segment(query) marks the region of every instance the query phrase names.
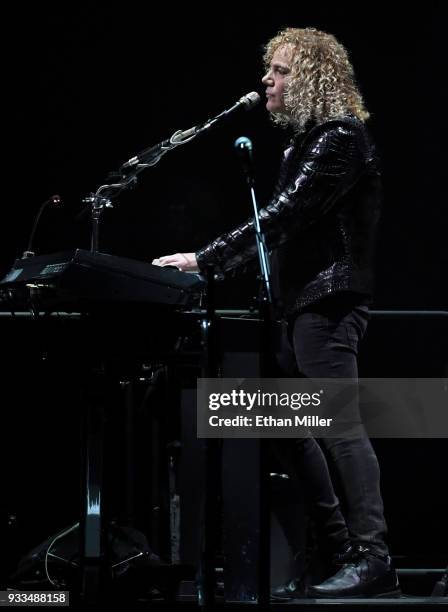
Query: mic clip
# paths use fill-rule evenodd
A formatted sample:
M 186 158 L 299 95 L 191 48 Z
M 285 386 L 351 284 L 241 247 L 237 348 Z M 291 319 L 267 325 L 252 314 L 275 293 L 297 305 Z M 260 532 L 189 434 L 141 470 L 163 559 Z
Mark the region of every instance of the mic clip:
M 101 197 L 93 194 L 82 199 L 82 202 L 86 204 L 91 205 L 93 209 L 98 210 L 105 208 L 113 208 L 113 205 L 111 199 L 106 197 Z

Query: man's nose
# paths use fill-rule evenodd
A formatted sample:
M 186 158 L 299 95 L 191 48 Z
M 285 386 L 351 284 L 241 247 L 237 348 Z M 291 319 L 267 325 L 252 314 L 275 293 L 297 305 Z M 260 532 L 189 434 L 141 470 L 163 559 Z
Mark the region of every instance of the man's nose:
M 270 72 L 267 72 L 262 78 L 262 82 L 264 85 L 268 85 L 273 82 L 272 75 L 271 77 Z

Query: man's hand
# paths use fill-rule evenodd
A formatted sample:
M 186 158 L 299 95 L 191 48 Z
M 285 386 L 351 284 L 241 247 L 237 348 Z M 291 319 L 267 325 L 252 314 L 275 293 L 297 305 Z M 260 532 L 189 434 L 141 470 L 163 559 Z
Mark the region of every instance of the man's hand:
M 196 258 L 195 253 L 177 253 L 175 254 L 161 257 L 152 261 L 152 265 L 165 266 L 173 266 L 177 267 L 180 271 L 189 272 L 199 272 Z

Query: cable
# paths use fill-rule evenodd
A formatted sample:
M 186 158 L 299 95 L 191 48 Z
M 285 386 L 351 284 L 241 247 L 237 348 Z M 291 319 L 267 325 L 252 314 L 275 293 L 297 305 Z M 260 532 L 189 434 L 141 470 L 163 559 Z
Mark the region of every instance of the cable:
M 79 522 L 67 529 L 62 532 L 55 537 L 48 547 L 45 555 L 45 559 L 44 563 L 45 571 L 46 576 L 51 585 L 57 588 L 60 586 L 56 582 L 52 580 L 49 574 L 48 567 L 48 556 L 52 556 L 58 559 L 62 559 L 56 555 L 55 555 L 50 552 L 51 549 L 57 541 L 66 535 L 73 531 L 79 527 Z

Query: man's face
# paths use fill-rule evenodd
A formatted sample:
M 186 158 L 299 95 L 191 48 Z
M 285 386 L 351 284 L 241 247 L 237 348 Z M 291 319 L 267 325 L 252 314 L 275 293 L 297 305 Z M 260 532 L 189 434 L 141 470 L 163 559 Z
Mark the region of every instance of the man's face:
M 272 58 L 269 69 L 265 76 L 263 77 L 262 82 L 266 87 L 266 96 L 267 98 L 266 109 L 273 113 L 286 113 L 284 101 L 284 92 L 288 77 L 291 70 L 291 66 L 293 51 L 292 46 L 288 44 L 278 48 L 275 52 Z

